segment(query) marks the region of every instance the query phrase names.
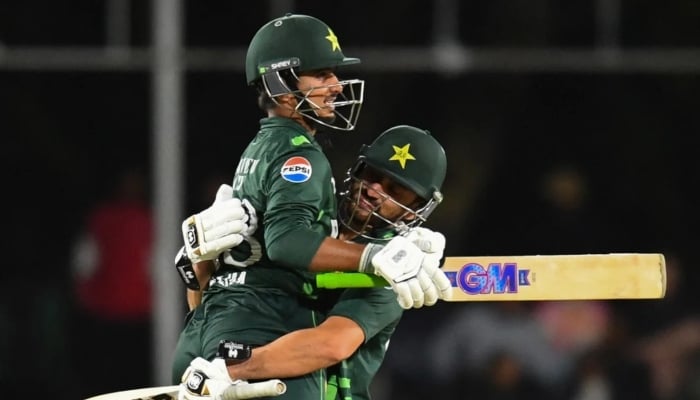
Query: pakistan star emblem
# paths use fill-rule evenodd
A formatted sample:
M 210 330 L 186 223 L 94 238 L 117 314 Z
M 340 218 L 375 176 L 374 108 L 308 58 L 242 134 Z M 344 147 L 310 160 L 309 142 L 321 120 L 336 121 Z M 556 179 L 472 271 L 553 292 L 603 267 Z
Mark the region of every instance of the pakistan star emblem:
M 339 50 L 340 50 L 340 46 L 337 37 L 329 27 L 328 30 L 329 35 L 325 37 L 331 44 L 332 46 L 332 51 Z
M 393 149 L 396 153 L 388 160 L 394 160 L 400 163 L 402 169 L 405 169 L 406 161 L 409 160 L 415 160 L 415 158 L 409 151 L 410 143 L 402 147 L 397 146 L 392 144 Z

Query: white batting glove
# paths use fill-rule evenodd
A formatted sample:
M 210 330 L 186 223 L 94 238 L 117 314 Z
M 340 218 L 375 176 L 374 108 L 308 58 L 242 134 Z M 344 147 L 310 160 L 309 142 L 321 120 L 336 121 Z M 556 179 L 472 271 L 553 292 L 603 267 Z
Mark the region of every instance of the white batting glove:
M 389 283 L 396 294 L 400 306 L 405 309 L 422 307 L 425 303 L 425 293 L 433 290 L 432 283 L 428 280 L 418 278 L 425 255 L 420 249 L 404 237 L 398 236 L 393 238 L 383 247 L 371 244 L 366 247 L 363 259 L 370 258 L 369 266 L 364 263 L 364 271 L 373 273 L 382 277 Z
M 183 375 L 178 394 L 178 400 L 221 400 L 225 391 L 233 385 L 246 384 L 248 381 L 231 379 L 226 368 L 225 362 L 223 358 L 217 358 L 210 362 L 203 358 L 197 356 L 190 364 Z
M 426 296 L 425 304 L 429 306 L 436 303 L 438 298 L 444 300 L 450 300 L 452 297 L 452 287 L 449 279 L 440 268 L 440 258 L 437 258 L 430 254 L 426 254 L 423 260 L 420 273 L 418 277 Z
M 417 227 L 409 230 L 405 237 L 426 253 L 435 255 L 440 259 L 442 258 L 446 244 L 446 240 L 443 234 L 424 227 Z
M 232 198 L 233 192 L 231 186 L 222 183 L 217 192 L 215 201 L 209 208 L 184 220 L 181 227 L 187 255 L 193 263 L 215 259 L 222 251 L 239 245 L 244 239 L 244 235 L 251 231 L 249 221 L 255 224 L 254 231 L 257 225 L 257 218 L 252 219 L 247 210 L 248 202 L 245 206 L 240 199 Z
M 448 300 L 452 298 L 452 293 L 450 281 L 444 273 L 439 268 L 441 259 L 443 257 L 446 240 L 443 234 L 431 230 L 423 227 L 418 227 L 410 230 L 406 237 L 409 240 L 422 250 L 426 255 L 423 262 L 422 268 L 424 273 L 418 278 L 421 282 L 421 286 L 430 290 L 429 280 L 433 283 L 433 287 L 436 288 L 436 292 L 425 293 L 425 305 L 434 305 L 438 298 L 444 300 Z

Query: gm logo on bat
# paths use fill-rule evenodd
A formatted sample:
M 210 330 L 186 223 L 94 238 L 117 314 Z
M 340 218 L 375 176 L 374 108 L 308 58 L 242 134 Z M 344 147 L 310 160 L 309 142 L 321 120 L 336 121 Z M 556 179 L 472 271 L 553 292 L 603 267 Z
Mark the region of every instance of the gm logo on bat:
M 469 294 L 474 295 L 494 293 L 496 294 L 511 293 L 517 293 L 520 286 L 530 286 L 529 275 L 530 269 L 518 269 L 517 263 L 492 263 L 485 267 L 477 263 L 465 264 L 458 272 L 445 272 L 450 280 L 453 287 L 458 287 L 463 291 Z

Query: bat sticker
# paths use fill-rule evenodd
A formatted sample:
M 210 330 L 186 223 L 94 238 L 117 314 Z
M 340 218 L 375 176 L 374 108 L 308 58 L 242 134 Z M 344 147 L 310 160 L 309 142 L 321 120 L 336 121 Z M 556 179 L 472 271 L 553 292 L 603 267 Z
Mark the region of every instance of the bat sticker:
M 518 269 L 517 263 L 490 263 L 486 268 L 478 263 L 468 263 L 457 271 L 447 271 L 446 274 L 450 280 L 453 287 L 457 287 L 467 294 L 476 295 L 493 293 L 497 294 L 510 293 L 517 293 L 520 286 L 530 286 L 529 269 Z

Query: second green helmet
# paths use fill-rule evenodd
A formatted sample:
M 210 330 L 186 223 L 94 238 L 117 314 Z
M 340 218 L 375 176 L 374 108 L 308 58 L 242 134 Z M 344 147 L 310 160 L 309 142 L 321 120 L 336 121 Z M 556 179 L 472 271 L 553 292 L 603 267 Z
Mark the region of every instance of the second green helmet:
M 399 125 L 386 130 L 369 145 L 363 146 L 358 160 L 388 175 L 426 200 L 442 201 L 442 195 L 440 191 L 446 175 L 447 162 L 444 149 L 428 131 L 407 125 Z
M 443 148 L 439 143 L 428 131 L 407 125 L 397 125 L 383 132 L 369 145 L 363 146 L 357 159 L 352 168 L 347 171 L 338 211 L 339 222 L 350 231 L 367 238 L 388 240 L 389 236 L 385 236 L 382 227 L 390 226 L 396 231 L 403 232 L 424 223 L 434 210 L 443 200 L 441 189 L 446 173 L 446 156 Z M 371 191 L 377 194 L 374 199 L 362 200 L 366 190 L 376 181 L 367 181 L 364 172 L 368 167 L 386 177 L 412 191 L 424 201 L 413 204 L 402 204 L 378 188 L 372 186 Z M 387 201 L 392 201 L 405 211 L 394 217 L 382 213 L 382 204 Z M 369 215 L 365 215 L 370 203 L 372 208 Z M 378 203 L 373 201 L 381 199 Z

